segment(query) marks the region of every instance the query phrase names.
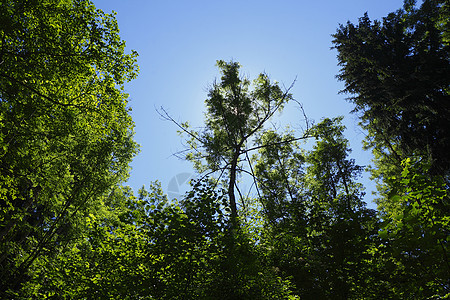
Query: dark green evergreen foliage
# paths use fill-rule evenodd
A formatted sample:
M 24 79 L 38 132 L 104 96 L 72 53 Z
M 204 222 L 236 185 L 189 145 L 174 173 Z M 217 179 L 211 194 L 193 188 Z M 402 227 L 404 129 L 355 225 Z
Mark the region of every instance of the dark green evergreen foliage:
M 72 240 L 83 235 L 85 216 L 92 212 L 103 209 L 102 196 L 111 187 L 128 176 L 128 164 L 136 151 L 136 145 L 132 138 L 133 123 L 127 109 L 127 95 L 120 90 L 124 82 L 136 76 L 135 54 L 124 54 L 124 43 L 119 37 L 115 18 L 96 10 L 89 1 L 12 1 L 0 1 L 0 64 L 0 236 L 0 293 L 16 289 L 29 278 L 28 270 L 35 260 L 44 255 L 52 255 L 66 248 Z
M 342 68 L 338 78 L 346 83 L 344 92 L 351 94 L 350 101 L 355 104 L 355 110 L 361 117 L 361 124 L 369 131 L 368 146 L 376 148 L 380 153 L 388 152 L 390 157 L 399 167 L 402 158 L 413 155 L 431 163 L 430 171 L 434 174 L 448 175 L 450 164 L 450 122 L 450 94 L 449 30 L 448 19 L 450 18 L 448 1 L 436 0 L 425 0 L 419 8 L 415 8 L 414 1 L 406 1 L 404 8 L 388 15 L 381 21 L 371 21 L 367 14 L 355 25 L 351 23 L 340 27 L 334 37 L 334 48 L 338 50 L 338 60 Z
M 383 250 L 377 249 L 380 258 L 379 263 L 386 278 L 387 291 L 398 298 L 414 299 L 448 297 L 450 290 L 450 273 L 448 244 L 450 204 L 448 192 L 449 188 L 450 118 L 450 104 L 449 21 L 449 1 L 425 0 L 417 9 L 414 1 L 406 1 L 403 9 L 389 15 L 380 22 L 371 22 L 367 15 L 360 19 L 358 25 L 349 24 L 340 27 L 334 37 L 334 42 L 342 68 L 338 78 L 344 81 L 346 86 L 343 91 L 351 94 L 350 101 L 355 104 L 355 111 L 360 114 L 362 126 L 368 130 L 367 147 L 373 149 L 375 166 L 371 168 L 374 179 L 378 180 L 380 196 L 377 200 L 380 215 L 383 221 L 382 230 Z

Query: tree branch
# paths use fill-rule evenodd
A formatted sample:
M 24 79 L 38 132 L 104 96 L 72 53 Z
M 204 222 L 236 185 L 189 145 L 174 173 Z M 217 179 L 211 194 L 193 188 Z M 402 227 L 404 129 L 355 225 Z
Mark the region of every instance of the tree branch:
M 173 123 L 183 131 L 192 137 L 203 145 L 205 144 L 203 140 L 202 140 L 197 136 L 190 131 L 185 128 L 179 123 L 172 118 L 165 109 L 161 106 L 160 108 L 163 113 L 162 113 L 157 109 L 155 107 L 156 112 L 160 115 L 160 117 L 167 121 L 171 121 Z

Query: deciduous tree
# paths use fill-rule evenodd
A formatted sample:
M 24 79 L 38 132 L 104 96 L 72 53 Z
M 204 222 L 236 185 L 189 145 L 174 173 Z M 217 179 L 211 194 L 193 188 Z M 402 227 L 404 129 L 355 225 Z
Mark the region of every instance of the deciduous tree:
M 363 187 L 356 181 L 362 170 L 353 160 L 348 158 L 349 151 L 348 142 L 343 136 L 344 126 L 340 123 L 342 118 L 324 120 L 311 128 L 310 134 L 316 137 L 316 142 L 311 151 L 301 150 L 297 144 L 273 143 L 277 141 L 290 140 L 290 135 L 280 136 L 268 131 L 260 141 L 265 142 L 268 138 L 275 146 L 260 149 L 260 157 L 255 169 L 261 188 L 264 206 L 263 211 L 267 221 L 266 228 L 268 234 L 264 242 L 269 251 L 273 265 L 286 277 L 291 277 L 299 297 L 307 299 L 327 298 L 337 299 L 364 298 L 376 289 L 377 283 L 373 276 L 374 270 L 370 265 L 371 256 L 368 252 L 375 243 L 374 238 L 378 228 L 374 211 L 366 208 L 363 199 Z
M 114 17 L 96 9 L 90 1 L 79 0 L 63 1 L 35 1 L 7 0 L 0 3 L 0 115 L 0 239 L 1 293 L 16 289 L 29 277 L 28 271 L 38 257 L 55 253 L 69 245 L 74 238 L 82 236 L 86 214 L 103 211 L 102 195 L 111 187 L 128 176 L 128 164 L 138 148 L 132 138 L 133 123 L 127 109 L 127 96 L 123 91 L 123 84 L 137 75 L 136 53 L 125 54 L 125 43 L 119 38 L 117 23 Z
M 254 80 L 252 85 L 249 79 L 241 76 L 239 72 L 240 66 L 237 62 L 225 62 L 220 60 L 216 63 L 222 74 L 220 82 L 215 82 L 210 89 L 205 103 L 207 110 L 205 125 L 204 129 L 199 131 L 191 130 L 187 123 L 178 124 L 182 132 L 186 133 L 189 137 L 188 143 L 190 148 L 185 158 L 192 161 L 200 172 L 215 173 L 220 173 L 220 177 L 227 175 L 225 183 L 228 191 L 229 207 L 231 211 L 231 222 L 237 225 L 238 209 L 236 190 L 239 192 L 237 184 L 238 175 L 244 172 L 252 174 L 251 168 L 244 170 L 242 165 L 246 161 L 250 166 L 249 152 L 269 145 L 262 145 L 256 146 L 255 140 L 260 133 L 264 131 L 268 122 L 277 111 L 281 111 L 285 104 L 294 99 L 289 92 L 291 87 L 283 91 L 277 82 L 272 82 L 267 74 L 261 74 Z M 163 117 L 175 122 L 167 113 L 163 110 Z M 306 137 L 306 132 L 302 137 L 293 138 L 292 141 Z

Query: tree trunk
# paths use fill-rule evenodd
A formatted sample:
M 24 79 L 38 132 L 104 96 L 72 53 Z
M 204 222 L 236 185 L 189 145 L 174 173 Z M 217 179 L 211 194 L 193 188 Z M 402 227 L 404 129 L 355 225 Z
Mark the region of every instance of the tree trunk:
M 234 190 L 236 182 L 237 165 L 240 152 L 238 147 L 234 152 L 230 168 L 230 177 L 228 191 L 229 200 L 231 212 L 231 222 L 232 227 L 236 227 L 237 225 L 237 208 Z

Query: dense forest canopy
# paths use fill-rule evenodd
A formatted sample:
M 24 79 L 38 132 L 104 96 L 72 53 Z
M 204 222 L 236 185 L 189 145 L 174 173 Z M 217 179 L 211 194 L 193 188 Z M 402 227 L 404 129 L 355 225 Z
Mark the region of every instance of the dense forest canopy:
M 307 115 L 291 93 L 291 87 L 284 88 L 263 72 L 254 79 L 243 75 L 239 62 L 218 60 L 219 78 L 211 85 L 205 100 L 206 114 L 203 128 L 192 129 L 187 123 L 177 123 L 163 108 L 159 114 L 178 125 L 188 147 L 183 158 L 192 162 L 199 175 L 185 195 L 170 201 L 157 181 L 137 192 L 124 185 L 129 174 L 129 164 L 139 148 L 133 137 L 133 122 L 123 84 L 137 77 L 138 69 L 135 50 L 127 54 L 114 15 L 104 13 L 87 0 L 5 0 L 0 2 L 0 223 L 0 297 L 6 299 L 425 299 L 445 299 L 450 297 L 450 267 L 448 250 L 450 239 L 450 171 L 449 112 L 450 91 L 449 32 L 450 4 L 443 0 L 405 1 L 404 7 L 380 20 L 371 21 L 366 14 L 355 24 L 340 25 L 332 38 L 341 70 L 338 75 L 367 135 L 364 145 L 374 153 L 374 163 L 370 170 L 378 186 L 377 210 L 369 209 L 363 199 L 365 191 L 359 180 L 364 167 L 356 164 L 344 132 L 343 117 L 331 118 L 325 116 L 316 124 L 306 121 L 303 131 L 277 128 L 270 122 L 290 101 L 299 105 L 299 119 L 305 120 Z M 243 194 L 239 181 L 243 175 L 250 176 L 255 193 Z M 305 149 L 303 140 L 309 141 L 312 146 Z

